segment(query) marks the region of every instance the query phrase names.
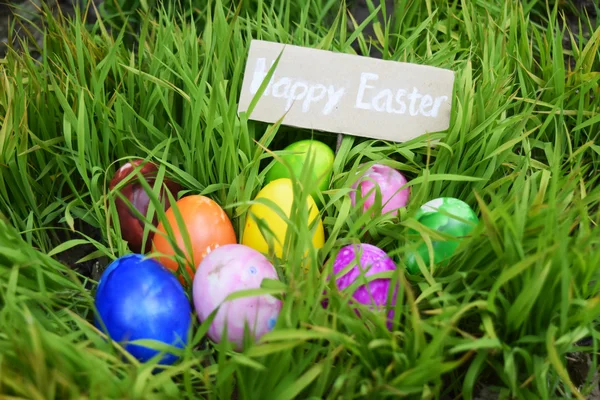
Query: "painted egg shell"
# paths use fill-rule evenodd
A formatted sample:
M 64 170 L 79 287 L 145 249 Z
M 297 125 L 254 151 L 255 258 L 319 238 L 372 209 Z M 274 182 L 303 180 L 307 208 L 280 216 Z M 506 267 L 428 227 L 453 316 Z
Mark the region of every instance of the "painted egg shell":
M 316 188 L 311 191 L 311 195 L 316 202 L 320 200 L 316 191 L 324 191 L 328 189 L 332 174 L 334 159 L 334 152 L 329 146 L 320 141 L 308 139 L 295 142 L 287 146 L 284 150 L 287 154 L 283 154 L 280 156 L 291 168 L 294 175 L 299 179 L 305 166 L 309 161 L 309 155 L 313 168 L 313 180 L 319 183 Z M 272 167 L 269 170 L 266 176 L 267 183 L 280 178 L 290 178 L 290 172 L 284 163 L 275 160 Z
M 95 303 L 98 313 L 95 317 L 96 328 L 105 331 L 100 321 L 105 325 L 107 334 L 116 342 L 127 343 L 125 349 L 143 363 L 161 352 L 152 348 L 128 342 L 142 339 L 159 341 L 181 349 L 187 344 L 188 332 L 192 322 L 192 311 L 190 303 L 182 286 L 172 272 L 153 259 L 145 259 L 141 254 L 130 254 L 113 261 L 101 276 L 95 296 Z M 174 354 L 165 352 L 159 364 L 172 364 L 179 358 Z
M 144 227 L 143 222 L 137 217 L 126 203 L 120 197 L 116 196 L 114 200 L 119 219 L 121 233 L 124 240 L 127 241 L 131 250 L 137 253 L 142 251 Z M 130 177 L 128 182 L 120 191 L 140 214 L 146 215 L 150 201 L 149 197 L 144 188 L 138 181 L 137 173 Z M 138 167 L 142 164 L 143 160 L 135 160 L 125 164 L 117 170 L 110 182 L 109 187 L 111 191 Z M 165 178 L 159 193 L 159 198 L 163 204 L 164 209 L 168 209 L 170 205 L 165 189 L 168 189 L 174 197 L 181 188 L 179 184 Z M 156 175 L 158 171 L 158 167 L 154 164 L 150 162 L 145 162 L 139 171 L 151 187 L 154 185 Z M 150 250 L 154 232 L 149 229 L 144 253 Z M 152 225 L 156 226 L 157 222 L 157 217 L 155 213 Z
M 392 259 L 381 249 L 373 245 L 365 243 L 349 245 L 341 248 L 337 255 L 333 265 L 333 272 L 336 277 L 336 285 L 340 291 L 353 284 L 357 278 L 362 279 L 360 271 L 366 277 L 386 271 L 392 271 L 396 269 L 396 266 Z M 388 294 L 391 282 L 393 281 L 389 278 L 378 278 L 364 285 L 359 286 L 352 295 L 353 299 L 359 303 L 369 305 L 371 309 L 376 308 L 385 307 L 388 303 Z M 391 329 L 391 323 L 393 316 L 393 310 L 389 310 L 387 326 Z M 349 271 L 342 276 L 338 275 L 351 264 L 355 265 Z M 397 287 L 394 291 L 390 306 L 393 306 L 396 300 Z
M 430 201 L 421 206 L 415 215 L 415 219 L 428 228 L 450 235 L 457 238 L 457 240 L 440 241 L 436 240 L 432 241 L 434 256 L 434 263 L 440 263 L 449 259 L 457 248 L 462 237 L 468 236 L 479 222 L 477 215 L 468 204 L 458 199 L 450 197 L 441 197 Z M 413 274 L 419 272 L 416 255 L 413 253 L 409 253 L 406 259 L 406 263 L 409 273 Z M 429 254 L 426 243 L 421 243 L 417 249 L 417 251 L 424 261 L 425 265 L 429 265 Z M 415 230 L 411 229 L 408 235 L 419 235 Z M 453 215 L 460 219 L 452 218 Z
M 231 222 L 224 210 L 213 199 L 200 195 L 191 195 L 182 198 L 175 204 L 185 224 L 185 230 L 181 230 L 177 222 L 174 207 L 169 208 L 166 212 L 166 220 L 173 231 L 176 242 L 188 261 L 186 268 L 191 280 L 193 280 L 196 267 L 208 253 L 220 246 L 228 244 L 237 243 L 235 232 Z M 175 251 L 168 240 L 168 232 L 161 221 L 158 226 L 153 242 L 153 251 L 157 253 L 158 260 L 168 268 L 174 271 L 178 271 L 178 263 L 174 257 Z M 191 245 L 192 255 L 187 251 L 183 234 L 189 235 Z
M 367 169 L 361 176 L 351 187 L 360 192 L 360 198 L 365 198 L 363 205 L 363 212 L 367 212 L 374 204 L 376 199 L 376 191 L 379 190 L 381 194 L 382 215 L 400 208 L 405 207 L 409 199 L 410 191 L 409 187 L 400 190 L 408 181 L 400 172 L 395 169 L 385 165 L 379 164 L 374 164 Z M 357 199 L 357 195 L 355 190 L 350 193 L 352 205 L 356 207 Z
M 281 308 L 281 301 L 270 295 L 263 295 L 247 296 L 222 303 L 224 299 L 232 293 L 243 290 L 260 288 L 263 278 L 278 280 L 278 276 L 274 267 L 263 254 L 249 247 L 238 244 L 230 244 L 217 248 L 205 257 L 198 267 L 193 283 L 193 293 L 194 305 L 200 321 L 205 321 L 216 308 L 220 307 L 208 331 L 208 336 L 215 342 L 221 342 L 225 325 L 227 325 L 227 339 L 235 344 L 236 351 L 243 348 L 244 328 L 247 323 L 249 331 L 254 340 L 258 340 L 267 332 L 273 329 Z
M 272 237 L 274 254 L 281 259 L 285 241 L 288 225 L 271 207 L 264 204 L 257 203 L 252 205 L 249 209 L 241 243 L 265 254 L 269 254 L 269 243 L 262 234 L 256 221 L 262 219 L 273 233 Z M 293 192 L 292 181 L 286 178 L 282 178 L 273 181 L 263 187 L 256 197 L 256 199 L 262 198 L 270 200 L 280 207 L 288 218 L 290 215 L 294 196 Z M 321 248 L 324 244 L 324 229 L 322 221 L 320 217 L 318 208 L 312 197 L 307 196 L 307 204 L 309 208 L 309 220 L 306 224 L 310 226 L 317 217 L 318 219 L 316 229 L 313 234 L 312 243 L 315 249 Z M 270 233 L 265 232 L 269 239 L 271 239 Z

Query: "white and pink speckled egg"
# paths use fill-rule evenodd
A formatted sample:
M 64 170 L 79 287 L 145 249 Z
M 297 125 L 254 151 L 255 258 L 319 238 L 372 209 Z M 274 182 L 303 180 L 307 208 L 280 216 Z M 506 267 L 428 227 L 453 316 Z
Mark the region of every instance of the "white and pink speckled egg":
M 385 214 L 391 211 L 395 211 L 406 206 L 410 196 L 410 188 L 399 189 L 409 181 L 396 169 L 380 164 L 374 164 L 363 173 L 351 187 L 354 190 L 350 194 L 352 205 L 356 207 L 357 199 L 356 191 L 360 191 L 360 197 L 364 198 L 368 195 L 363 204 L 363 211 L 365 212 L 373 206 L 375 202 L 375 196 L 377 188 L 372 190 L 377 186 L 381 194 L 382 213 Z
M 205 321 L 217 307 L 221 306 L 214 319 L 208 331 L 208 336 L 217 343 L 221 342 L 224 329 L 226 323 L 228 340 L 234 343 L 237 351 L 243 350 L 244 323 L 247 323 L 252 337 L 257 340 L 273 328 L 277 320 L 281 307 L 281 301 L 270 295 L 246 296 L 222 303 L 224 299 L 232 293 L 243 290 L 260 288 L 263 278 L 279 279 L 274 267 L 263 254 L 247 246 L 239 244 L 229 244 L 217 248 L 207 255 L 198 266 L 193 283 L 193 300 L 200 322 Z

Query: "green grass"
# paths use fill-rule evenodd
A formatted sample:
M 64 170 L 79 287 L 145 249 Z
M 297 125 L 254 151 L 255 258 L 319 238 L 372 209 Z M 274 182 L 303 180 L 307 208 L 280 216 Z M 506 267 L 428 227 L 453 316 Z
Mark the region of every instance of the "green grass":
M 394 19 L 375 25 L 376 38 L 365 37 L 362 28 L 338 1 L 235 1 L 187 1 L 185 6 L 166 11 L 146 1 L 133 9 L 132 25 L 120 24 L 128 11 L 106 8 L 105 18 L 93 25 L 47 17 L 47 33 L 40 59 L 12 51 L 0 65 L 0 393 L 21 398 L 228 398 L 275 399 L 408 397 L 412 398 L 471 397 L 480 382 L 487 382 L 513 398 L 583 398 L 590 393 L 598 348 L 600 229 L 598 173 L 600 146 L 596 143 L 600 125 L 600 30 L 584 15 L 580 24 L 590 26 L 591 38 L 568 33 L 573 49 L 563 48 L 562 12 L 558 5 L 532 1 L 399 1 L 396 10 L 372 9 Z M 273 153 L 297 138 L 313 136 L 335 147 L 336 135 L 256 122 L 236 114 L 248 46 L 253 38 L 350 53 L 378 49 L 386 59 L 451 68 L 457 75 L 449 130 L 403 143 L 390 143 L 346 136 L 336 155 L 333 178 L 320 213 L 327 233 L 324 249 L 310 252 L 315 267 L 305 276 L 298 261 L 310 244 L 310 228 L 301 224 L 309 177 L 299 180 L 286 259 L 275 260 L 283 285 L 268 290 L 280 291 L 285 302 L 275 330 L 242 353 L 233 353 L 227 343 L 215 344 L 203 337 L 208 327 L 195 321 L 189 343 L 180 361 L 153 376 L 154 363 L 140 364 L 128 357 L 93 326 L 94 282 L 56 261 L 57 255 L 90 242 L 95 250 L 79 261 L 114 259 L 130 252 L 121 237 L 108 183 L 115 170 L 129 158 L 145 158 L 160 163 L 160 175 L 179 181 L 187 194 L 205 194 L 217 201 L 229 214 L 240 239 L 249 205 L 262 185 Z M 360 319 L 339 292 L 329 293 L 329 308 L 321 307 L 322 292 L 331 286 L 326 278 L 336 250 L 347 243 L 366 240 L 387 250 L 399 267 L 393 278 L 401 281 L 393 330 L 388 332 L 382 315 L 362 309 Z M 404 275 L 403 257 L 413 244 L 406 239 L 410 227 L 426 232 L 412 217 L 422 202 L 441 196 L 455 196 L 471 204 L 482 220 L 471 238 L 464 241 L 446 269 L 423 265 L 421 277 Z M 412 181 L 412 198 L 398 220 L 366 217 L 352 207 L 347 195 L 353 174 L 363 162 L 381 162 L 402 170 Z M 577 387 L 566 370 L 566 357 L 573 350 L 593 355 L 588 381 Z M 592 347 L 575 349 L 574 342 L 591 335 Z M 99 231 L 100 240 L 89 236 L 89 227 Z M 576 68 L 567 67 L 567 57 L 574 59 Z M 429 147 L 429 140 L 441 140 L 437 147 Z

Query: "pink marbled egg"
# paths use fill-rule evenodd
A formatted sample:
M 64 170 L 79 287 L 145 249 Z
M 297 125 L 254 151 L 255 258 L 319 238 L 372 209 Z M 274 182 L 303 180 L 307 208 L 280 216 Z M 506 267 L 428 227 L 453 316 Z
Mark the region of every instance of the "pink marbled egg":
M 279 279 L 274 267 L 263 254 L 247 246 L 239 244 L 229 244 L 217 248 L 208 254 L 198 266 L 193 283 L 193 300 L 200 322 L 205 321 L 217 307 L 221 305 L 208 331 L 208 336 L 217 343 L 221 341 L 226 323 L 228 340 L 235 344 L 236 350 L 241 351 L 243 346 L 244 325 L 246 322 L 253 337 L 256 341 L 275 326 L 281 307 L 281 301 L 270 295 L 246 296 L 223 303 L 224 299 L 232 293 L 243 290 L 260 288 L 263 278 Z
M 333 272 L 336 278 L 336 285 L 339 290 L 343 290 L 354 283 L 361 275 L 367 277 L 387 271 L 392 271 L 396 269 L 396 265 L 393 260 L 389 257 L 385 251 L 373 245 L 365 243 L 360 243 L 346 246 L 340 249 L 335 259 L 333 266 Z M 356 302 L 370 306 L 371 309 L 379 309 L 388 305 L 388 294 L 390 286 L 392 282 L 392 278 L 378 278 L 358 287 L 351 296 Z M 393 310 L 389 309 L 387 326 L 391 329 L 391 323 L 393 316 Z M 389 305 L 393 306 L 396 300 L 397 290 L 396 286 L 392 296 L 392 300 Z M 343 270 L 347 268 L 352 263 L 353 267 L 343 275 L 340 275 Z
M 368 195 L 364 202 L 363 211 L 365 212 L 375 204 L 375 196 L 377 189 L 373 190 L 376 185 L 381 193 L 382 209 L 383 214 L 406 206 L 410 196 L 410 187 L 398 190 L 408 182 L 406 178 L 397 170 L 388 166 L 380 164 L 374 164 L 365 171 L 362 175 L 351 187 L 360 191 L 360 197 L 364 198 Z M 357 198 L 356 191 L 352 191 L 350 194 L 352 205 L 356 206 Z

